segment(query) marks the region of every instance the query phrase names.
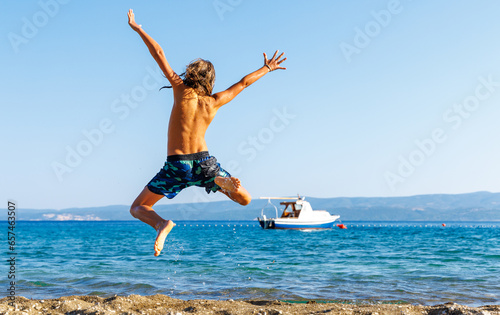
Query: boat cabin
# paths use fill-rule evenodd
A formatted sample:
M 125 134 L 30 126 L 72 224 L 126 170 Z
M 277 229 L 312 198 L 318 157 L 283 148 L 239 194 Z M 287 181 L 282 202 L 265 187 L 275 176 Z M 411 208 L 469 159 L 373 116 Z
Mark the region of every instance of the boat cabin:
M 302 209 L 302 204 L 298 204 L 297 202 L 281 202 L 280 205 L 284 205 L 286 207 L 285 208 L 281 216 L 281 218 L 298 218 Z

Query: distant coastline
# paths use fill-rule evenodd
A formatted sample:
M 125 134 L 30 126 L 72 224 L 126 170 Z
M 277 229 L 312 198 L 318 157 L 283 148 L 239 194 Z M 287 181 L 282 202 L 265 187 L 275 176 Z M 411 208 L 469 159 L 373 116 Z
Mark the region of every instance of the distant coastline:
M 423 222 L 493 222 L 500 221 L 500 193 L 482 192 L 461 194 L 444 194 L 422 195 L 403 197 L 345 197 L 323 198 L 305 197 L 315 209 L 322 209 L 341 216 L 342 221 Z M 191 203 L 164 205 L 159 205 L 154 209 L 174 220 L 193 221 L 251 221 L 260 215 L 263 208 L 266 213 L 274 214 L 275 210 L 264 200 L 255 199 L 246 207 L 240 206 L 230 201 L 219 201 L 203 203 Z M 134 221 L 129 212 L 129 206 L 123 205 L 82 208 L 72 208 L 56 210 L 52 209 L 19 209 L 17 220 L 22 221 Z M 279 202 L 274 202 L 275 206 L 279 207 Z

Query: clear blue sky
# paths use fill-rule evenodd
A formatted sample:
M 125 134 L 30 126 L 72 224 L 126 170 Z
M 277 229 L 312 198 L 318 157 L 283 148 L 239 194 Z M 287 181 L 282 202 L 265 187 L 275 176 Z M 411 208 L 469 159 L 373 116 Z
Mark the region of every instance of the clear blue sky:
M 276 48 L 287 53 L 286 71 L 276 71 L 265 76 L 220 110 L 206 136 L 210 151 L 228 171 L 239 177 L 253 197 L 301 194 L 314 197 L 360 196 L 398 196 L 433 193 L 459 193 L 483 190 L 500 192 L 500 32 L 500 1 L 450 1 L 437 3 L 426 1 L 259 1 L 237 0 L 198 1 L 82 1 L 43 0 L 39 1 L 4 1 L 1 13 L 1 140 L 0 189 L 3 200 L 16 199 L 20 208 L 60 208 L 129 204 L 162 166 L 166 157 L 166 133 L 173 92 L 157 89 L 168 82 L 157 75 L 158 68 L 141 39 L 127 24 L 127 10 L 133 8 L 138 23 L 161 44 L 172 67 L 180 73 L 191 60 L 200 57 L 211 60 L 215 65 L 217 76 L 215 91 L 222 90 L 263 65 L 262 53 L 272 54 Z M 191 187 L 172 200 L 163 199 L 160 203 L 211 201 L 225 199 L 222 195 L 206 195 L 202 189 Z

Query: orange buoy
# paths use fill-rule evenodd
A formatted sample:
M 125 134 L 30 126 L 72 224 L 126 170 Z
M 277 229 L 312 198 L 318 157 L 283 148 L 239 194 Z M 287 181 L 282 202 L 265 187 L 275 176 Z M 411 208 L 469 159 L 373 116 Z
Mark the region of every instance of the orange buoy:
M 447 225 L 443 223 L 442 226 L 445 227 Z
M 337 227 L 339 227 L 341 229 L 347 229 L 347 227 L 343 224 L 338 224 Z

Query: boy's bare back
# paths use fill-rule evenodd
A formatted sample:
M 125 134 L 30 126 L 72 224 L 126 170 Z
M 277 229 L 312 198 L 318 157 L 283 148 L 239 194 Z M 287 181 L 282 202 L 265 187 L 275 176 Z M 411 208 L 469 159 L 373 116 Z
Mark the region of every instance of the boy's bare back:
M 215 106 L 215 99 L 211 96 L 199 96 L 192 88 L 182 85 L 174 90 L 174 102 L 170 118 L 168 129 L 168 155 L 190 154 L 208 150 L 205 139 L 205 132 L 215 116 L 217 109 Z

